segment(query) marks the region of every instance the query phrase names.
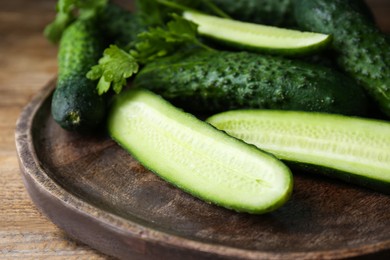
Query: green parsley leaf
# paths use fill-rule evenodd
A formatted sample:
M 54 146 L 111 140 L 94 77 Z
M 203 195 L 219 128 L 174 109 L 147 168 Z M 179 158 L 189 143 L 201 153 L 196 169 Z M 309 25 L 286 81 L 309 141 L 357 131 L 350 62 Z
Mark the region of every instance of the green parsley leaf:
M 74 18 L 74 16 L 73 11 L 76 0 L 59 0 L 56 7 L 57 14 L 54 21 L 45 27 L 44 34 L 45 35 L 47 39 L 54 43 L 58 42 L 61 37 L 62 34 L 65 29 L 71 22 Z
M 121 49 L 115 45 L 112 45 L 104 51 L 103 57 L 99 60 L 98 65 L 93 66 L 87 74 L 87 78 L 94 80 L 100 79 L 97 85 L 97 89 L 100 96 L 101 95 L 107 92 L 111 86 L 115 92 L 115 93 L 119 93 L 126 84 L 126 79 L 130 77 L 134 74 L 138 72 L 139 66 L 137 62 L 134 57 L 125 51 Z
M 173 20 L 167 23 L 166 27 L 160 27 L 150 28 L 148 31 L 140 33 L 130 47 L 129 53 L 113 44 L 104 51 L 103 57 L 99 60 L 98 65 L 93 66 L 87 74 L 87 78 L 94 80 L 100 79 L 96 87 L 100 96 L 105 93 L 112 87 L 115 92 L 119 93 L 126 84 L 127 79 L 139 71 L 139 64 L 145 64 L 160 57 L 165 56 L 177 51 L 177 49 L 186 45 L 198 45 L 210 50 L 213 50 L 207 46 L 202 44 L 197 38 L 197 25 L 194 23 L 185 19 L 173 13 Z
M 169 1 L 151 0 L 136 0 L 136 7 L 137 13 L 141 18 L 144 24 L 151 26 L 155 26 L 163 24 L 170 19 L 169 14 L 173 12 L 186 10 L 190 10 L 194 11 L 194 9 L 198 9 L 200 7 L 201 1 L 195 0 L 197 1 L 191 0 L 173 0 Z
M 98 14 L 96 13 L 107 4 L 108 0 L 58 0 L 56 8 L 57 14 L 53 22 L 46 26 L 44 30 L 44 34 L 51 42 L 56 43 L 60 40 L 63 32 L 72 21 L 78 17 L 80 19 L 87 19 Z
M 78 0 L 76 5 L 79 10 L 79 19 L 88 19 L 97 15 L 99 11 L 100 11 L 107 5 L 108 1 L 109 0 Z
M 197 25 L 194 23 L 185 19 L 179 15 L 173 14 L 173 20 L 167 23 L 166 29 L 162 27 L 150 28 L 148 31 L 140 33 L 134 43 L 134 49 L 129 52 L 141 63 L 146 63 L 156 59 L 156 58 L 164 56 L 174 52 L 179 47 L 186 44 L 194 44 L 210 50 L 210 48 L 200 42 L 197 37 Z

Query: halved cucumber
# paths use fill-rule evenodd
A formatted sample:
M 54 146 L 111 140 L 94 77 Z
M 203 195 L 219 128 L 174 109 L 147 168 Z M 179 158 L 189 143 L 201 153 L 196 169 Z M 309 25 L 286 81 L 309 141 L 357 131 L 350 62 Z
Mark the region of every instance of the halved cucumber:
M 225 131 L 230 135 L 243 140 L 273 154 L 280 159 L 299 164 L 314 165 L 324 173 L 341 179 L 385 192 L 390 194 L 390 123 L 382 121 L 326 114 L 288 111 L 245 110 L 247 111 L 231 111 L 212 116 L 207 121 L 219 129 Z
M 241 212 L 257 213 L 265 213 L 280 207 L 289 197 L 292 190 L 292 177 L 289 169 L 276 158 L 225 134 L 191 115 L 183 112 L 153 93 L 142 90 L 131 90 L 117 96 L 108 118 L 108 129 L 111 137 L 136 158 L 145 166 L 167 181 L 195 196 L 212 203 Z
M 329 35 L 310 32 L 306 32 L 250 23 L 227 19 L 208 15 L 192 11 L 186 11 L 182 14 L 184 18 L 197 24 L 199 34 L 240 48 L 240 49 L 264 51 L 266 52 L 290 55 L 308 54 L 325 47 L 331 41 L 331 36 Z

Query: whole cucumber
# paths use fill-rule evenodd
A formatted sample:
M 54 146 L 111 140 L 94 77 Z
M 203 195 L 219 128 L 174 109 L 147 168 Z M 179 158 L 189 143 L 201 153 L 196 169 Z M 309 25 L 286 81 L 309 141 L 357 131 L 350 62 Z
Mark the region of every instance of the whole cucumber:
M 140 16 L 110 2 L 102 11 L 99 15 L 99 24 L 100 28 L 104 35 L 109 41 L 117 44 L 122 47 L 126 47 L 129 43 L 136 39 L 137 35 L 142 31 L 146 30 L 147 26 L 143 24 L 142 20 Z
M 256 23 L 287 27 L 296 27 L 296 23 L 294 15 L 293 0 L 217 0 L 209 0 L 212 2 L 218 7 L 233 18 L 239 20 Z M 352 4 L 354 8 L 365 14 L 367 18 L 373 21 L 374 19 L 370 9 L 363 0 L 354 0 Z
M 54 120 L 67 130 L 88 130 L 92 129 L 101 123 L 105 115 L 106 103 L 104 97 L 98 95 L 96 88 L 96 83 L 86 78 L 86 74 L 92 66 L 96 64 L 102 52 L 104 46 L 102 38 L 96 25 L 94 19 L 89 20 L 77 20 L 66 29 L 61 39 L 59 48 L 58 61 L 58 82 L 52 98 L 52 113 Z
M 390 117 L 390 41 L 375 25 L 370 17 L 362 6 L 358 5 L 352 0 L 294 0 L 295 17 L 299 25 L 304 29 L 333 35 L 333 49 L 338 52 L 338 63 L 340 67 L 359 82 L 366 90 L 369 95 L 374 99 L 384 113 Z
M 294 24 L 293 18 L 292 5 L 292 0 L 239 0 L 241 1 L 233 0 L 212 0 L 213 3 L 233 18 L 239 20 L 250 22 L 257 23 L 280 26 L 289 26 Z
M 216 112 L 234 109 L 255 108 L 314 111 L 352 115 L 364 115 L 366 111 L 366 99 L 362 89 L 351 79 L 333 70 L 295 60 L 291 60 L 280 57 L 261 55 L 246 52 L 186 51 L 146 65 L 137 76 L 134 82 L 135 86 L 147 88 L 161 95 L 178 106 L 192 112 Z
M 184 6 L 199 10 L 208 14 L 219 15 L 211 5 L 213 5 L 229 16 L 234 19 L 253 23 L 257 23 L 278 26 L 285 26 L 290 27 L 295 25 L 293 18 L 292 0 L 241 0 L 237 1 L 233 0 L 208 0 L 204 1 L 182 0 L 170 0 L 170 1 Z M 166 8 L 168 9 L 162 13 L 169 13 L 177 11 L 177 10 L 170 8 Z M 162 9 L 167 7 L 161 6 Z M 142 2 L 142 0 L 138 0 L 138 2 Z M 154 11 L 151 11 L 153 16 Z

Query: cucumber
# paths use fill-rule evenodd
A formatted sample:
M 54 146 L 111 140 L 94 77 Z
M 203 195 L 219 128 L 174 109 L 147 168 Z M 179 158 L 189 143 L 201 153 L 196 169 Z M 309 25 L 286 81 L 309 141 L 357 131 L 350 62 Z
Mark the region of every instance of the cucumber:
M 136 86 L 149 89 L 161 95 L 176 105 L 190 112 L 212 113 L 235 109 L 252 108 L 313 111 L 346 114 L 351 115 L 364 115 L 366 111 L 366 98 L 361 88 L 352 80 L 333 70 L 327 68 L 274 56 L 261 55 L 245 52 L 218 52 L 192 50 L 188 51 L 180 51 L 175 55 L 147 64 L 136 77 L 133 83 Z
M 301 55 L 316 52 L 324 48 L 330 43 L 331 39 L 330 35 L 306 32 L 250 23 L 227 19 L 191 11 L 186 11 L 182 14 L 184 18 L 197 24 L 199 34 L 213 39 L 228 45 L 234 46 L 239 49 L 289 55 Z
M 384 113 L 390 117 L 390 41 L 385 35 L 380 32 L 373 22 L 370 15 L 365 12 L 363 7 L 357 4 L 352 0 L 296 0 L 294 3 L 296 20 L 302 28 L 316 32 L 329 34 L 333 34 L 332 48 L 338 52 L 338 62 L 340 67 L 363 86 L 367 92 L 376 102 Z
M 388 122 L 369 119 L 355 118 L 338 115 L 290 111 L 274 111 L 249 110 L 245 111 L 232 111 L 214 115 L 206 120 L 217 128 L 224 131 L 233 136 L 273 154 L 280 159 L 292 163 L 313 166 L 318 172 L 390 194 L 390 126 Z
M 87 79 L 86 74 L 92 66 L 96 64 L 104 47 L 102 38 L 96 26 L 94 18 L 90 20 L 77 20 L 66 29 L 61 39 L 59 48 L 58 61 L 58 78 L 57 85 L 52 98 L 52 103 L 51 110 L 54 120 L 65 129 L 69 130 L 84 131 L 91 130 L 98 126 L 104 118 L 106 110 L 106 104 L 104 96 L 99 96 L 96 90 L 96 83 Z
M 164 10 L 160 13 L 171 13 L 177 11 L 177 7 L 173 8 L 175 4 L 192 9 L 198 10 L 206 13 L 223 17 L 230 17 L 233 19 L 247 22 L 270 25 L 288 27 L 295 27 L 295 23 L 293 17 L 292 0 L 238 0 L 240 1 L 232 0 L 206 0 L 202 1 L 186 0 L 170 0 L 164 1 L 157 0 L 161 5 L 159 10 Z M 156 11 L 151 6 L 145 5 L 149 8 L 143 8 L 143 11 L 153 16 Z M 138 0 L 138 2 L 142 2 L 142 0 Z M 167 6 L 171 6 L 171 8 L 167 8 Z
M 292 192 L 292 177 L 289 169 L 276 158 L 225 134 L 217 130 L 208 124 L 197 119 L 192 115 L 183 112 L 153 93 L 143 90 L 131 90 L 117 95 L 108 117 L 108 129 L 110 136 L 144 165 L 162 178 L 189 193 L 201 199 L 236 211 L 259 214 L 274 210 L 286 202 Z
M 212 2 L 218 7 L 234 19 L 244 21 L 255 23 L 291 28 L 297 28 L 296 20 L 294 16 L 293 0 L 217 0 L 209 0 Z M 366 17 L 372 21 L 374 21 L 374 16 L 364 0 L 355 0 L 350 3 L 359 11 L 366 15 Z M 208 8 L 203 8 L 202 11 L 208 11 Z M 199 1 L 191 1 L 195 3 Z
M 224 0 L 210 0 L 215 4 L 234 19 L 255 23 L 272 25 L 277 26 L 289 26 L 294 25 L 292 4 L 292 0 Z
M 119 6 L 109 2 L 99 15 L 99 26 L 105 37 L 111 42 L 116 44 L 121 47 L 125 47 L 131 42 L 135 40 L 138 34 L 146 30 L 147 26 L 143 24 L 142 20 L 139 15 L 133 13 Z

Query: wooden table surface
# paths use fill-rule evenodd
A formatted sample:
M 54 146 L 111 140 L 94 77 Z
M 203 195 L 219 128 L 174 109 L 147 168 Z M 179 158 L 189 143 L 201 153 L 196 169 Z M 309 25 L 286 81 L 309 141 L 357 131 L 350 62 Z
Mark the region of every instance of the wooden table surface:
M 55 75 L 57 70 L 56 59 L 57 48 L 46 41 L 42 35 L 43 28 L 54 16 L 55 0 L 16 0 L 10 1 L 0 0 L 0 7 L 0 259 L 14 259 L 18 258 L 29 259 L 107 259 L 107 257 L 88 247 L 74 241 L 37 211 L 27 195 L 20 175 L 14 140 L 14 130 L 16 121 L 24 105 Z M 386 32 L 390 32 L 390 0 L 367 0 L 371 5 L 380 27 Z

